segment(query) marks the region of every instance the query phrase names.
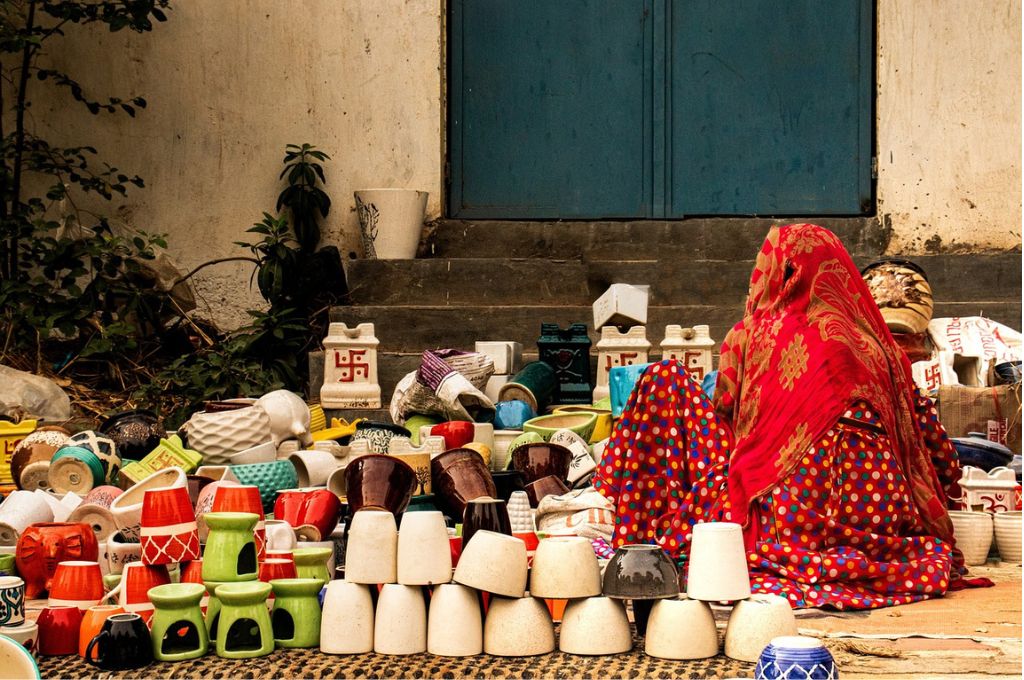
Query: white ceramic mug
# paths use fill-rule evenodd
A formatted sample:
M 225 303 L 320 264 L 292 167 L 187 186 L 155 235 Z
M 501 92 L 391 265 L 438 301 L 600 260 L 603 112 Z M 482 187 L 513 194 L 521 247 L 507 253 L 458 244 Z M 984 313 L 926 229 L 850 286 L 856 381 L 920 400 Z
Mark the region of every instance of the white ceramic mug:
M 325 486 L 330 475 L 339 465 L 334 455 L 330 452 L 319 450 L 302 450 L 291 454 L 288 458 L 295 467 L 298 481 L 298 487 L 303 488 Z
M 0 580 L 0 626 L 17 626 L 25 622 L 25 583 L 20 577 L 12 576 L 2 576 Z
M 470 588 L 456 584 L 446 583 L 437 586 L 433 589 L 429 605 L 427 640 L 427 652 L 434 655 L 458 657 L 478 655 L 483 652 L 483 628 L 480 607 L 476 591 Z
M 404 513 L 398 537 L 397 577 L 399 583 L 407 585 L 436 585 L 450 582 L 452 574 L 452 565 L 450 543 L 443 515 L 440 511 L 425 511 Z
M 286 520 L 265 520 L 264 526 L 266 537 L 266 550 L 285 551 L 295 550 L 297 543 L 296 535 L 292 526 Z
M 106 538 L 104 543 L 105 557 L 109 574 L 122 574 L 126 565 L 135 562 L 141 561 L 142 551 L 141 543 L 127 541 L 120 531 L 115 531 Z
M 53 522 L 53 511 L 49 503 L 36 493 L 28 491 L 16 490 L 9 495 L 0 506 L 0 544 L 7 545 L 16 545 L 20 536 L 30 524 Z

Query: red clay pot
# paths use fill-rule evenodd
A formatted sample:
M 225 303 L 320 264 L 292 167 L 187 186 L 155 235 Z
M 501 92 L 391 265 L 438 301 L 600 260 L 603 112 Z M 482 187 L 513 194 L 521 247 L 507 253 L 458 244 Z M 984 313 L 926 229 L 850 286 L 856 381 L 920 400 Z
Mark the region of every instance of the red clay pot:
M 16 547 L 16 565 L 19 575 L 24 579 L 26 587 L 26 599 L 38 598 L 48 592 L 58 564 L 63 561 L 97 561 L 99 555 L 98 542 L 92 529 L 88 525 L 80 523 L 37 523 L 29 526 L 21 536 Z

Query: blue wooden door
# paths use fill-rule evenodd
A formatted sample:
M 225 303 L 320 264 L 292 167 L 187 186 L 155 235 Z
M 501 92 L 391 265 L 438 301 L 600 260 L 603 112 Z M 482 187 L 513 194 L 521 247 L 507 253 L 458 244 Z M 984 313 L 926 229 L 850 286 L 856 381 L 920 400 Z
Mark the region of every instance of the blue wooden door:
M 858 214 L 872 210 L 871 139 L 873 69 L 873 0 L 452 0 L 450 22 L 448 211 L 452 217 L 471 218 L 641 218 L 691 215 Z

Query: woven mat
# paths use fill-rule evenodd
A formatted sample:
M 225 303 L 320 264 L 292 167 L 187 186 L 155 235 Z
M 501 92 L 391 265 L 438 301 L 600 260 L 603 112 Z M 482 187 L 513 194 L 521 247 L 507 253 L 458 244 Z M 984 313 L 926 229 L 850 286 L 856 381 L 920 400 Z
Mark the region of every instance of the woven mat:
M 399 656 L 368 654 L 347 656 L 322 654 L 317 650 L 278 650 L 265 657 L 243 660 L 222 659 L 211 654 L 197 660 L 174 663 L 157 662 L 143 669 L 119 673 L 103 672 L 76 656 L 42 657 L 39 666 L 43 678 L 333 678 L 450 678 L 469 677 L 524 678 L 719 678 L 735 676 L 753 677 L 754 664 L 735 661 L 722 655 L 699 661 L 669 661 L 646 656 L 642 650 L 642 640 L 634 640 L 634 651 L 626 654 L 591 657 L 555 653 L 533 657 L 497 657 L 486 655 L 461 658 L 440 657 L 426 654 Z

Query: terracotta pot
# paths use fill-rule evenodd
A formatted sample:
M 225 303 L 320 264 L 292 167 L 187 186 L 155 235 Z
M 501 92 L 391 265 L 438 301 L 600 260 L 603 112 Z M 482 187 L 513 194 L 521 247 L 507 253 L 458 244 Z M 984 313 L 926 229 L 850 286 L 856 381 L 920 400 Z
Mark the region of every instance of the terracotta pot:
M 482 497 L 494 498 L 498 494 L 489 470 L 483 459 L 477 452 L 467 449 L 454 449 L 438 456 L 431 461 L 432 487 L 442 508 L 450 517 L 463 518 L 467 501 Z
M 200 547 L 194 510 L 185 487 L 172 487 L 151 489 L 145 492 L 140 522 L 141 529 L 142 561 L 147 564 L 170 564 L 190 561 L 200 558 Z
M 362 509 L 385 509 L 397 515 L 406 509 L 417 485 L 415 471 L 405 463 L 398 459 L 387 455 L 373 454 L 357 458 L 344 469 L 345 494 L 350 510 L 350 515 Z
M 513 469 L 522 471 L 528 484 L 544 477 L 553 476 L 564 481 L 568 476 L 573 454 L 568 448 L 557 444 L 547 443 L 534 443 L 521 446 L 512 451 L 511 457 Z
M 53 576 L 60 562 L 73 560 L 96 561 L 99 556 L 98 542 L 91 528 L 84 524 L 76 523 L 42 523 L 29 526 L 19 539 L 16 551 L 16 564 L 18 572 L 26 582 L 26 599 L 37 598 L 49 590 Z
M 212 512 L 236 512 L 257 514 L 259 518 L 254 529 L 254 536 L 258 560 L 265 558 L 266 545 L 265 518 L 259 487 L 251 485 L 225 485 L 217 488 L 214 494 Z
M 70 434 L 66 429 L 56 426 L 45 426 L 39 428 L 20 441 L 12 453 L 10 464 L 12 478 L 20 490 L 26 488 L 21 481 L 22 473 L 28 465 L 35 463 L 48 463 L 58 449 L 65 445 Z M 39 488 L 38 484 L 29 489 Z
M 545 496 L 552 495 L 562 495 L 567 493 L 571 490 L 560 478 L 553 476 L 549 476 L 537 480 L 531 483 L 526 485 L 525 490 L 530 504 L 532 508 L 537 508 L 540 502 Z
M 140 460 L 158 446 L 161 438 L 166 437 L 167 433 L 159 419 L 153 412 L 145 409 L 134 409 L 107 416 L 98 430 L 113 440 L 121 457 L 133 460 Z

